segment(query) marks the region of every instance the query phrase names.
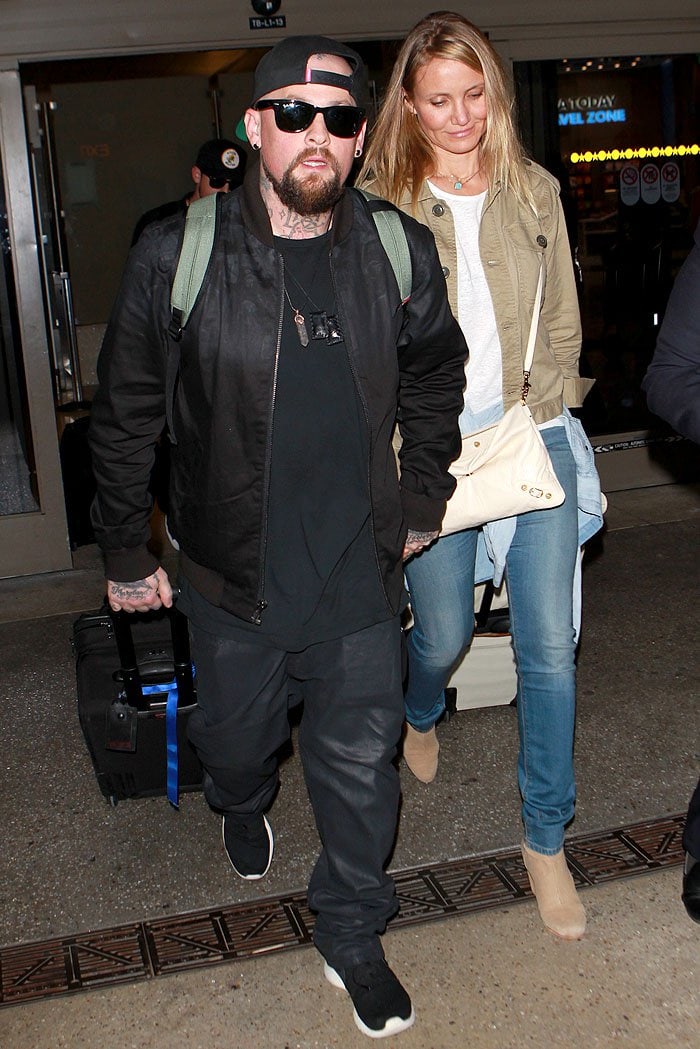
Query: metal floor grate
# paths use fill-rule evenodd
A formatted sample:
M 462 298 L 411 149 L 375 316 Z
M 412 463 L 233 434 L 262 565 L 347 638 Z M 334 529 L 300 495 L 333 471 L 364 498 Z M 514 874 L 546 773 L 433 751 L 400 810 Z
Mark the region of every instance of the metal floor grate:
M 222 908 L 130 924 L 39 942 L 0 948 L 0 1007 L 154 977 L 310 944 L 314 920 L 303 893 L 270 897 Z M 393 872 L 401 908 L 391 927 L 408 926 L 516 902 L 532 896 L 519 849 L 487 854 Z M 568 840 L 566 850 L 575 881 L 580 886 L 594 885 L 681 864 L 684 856 L 681 837 L 685 818 L 684 813 Z

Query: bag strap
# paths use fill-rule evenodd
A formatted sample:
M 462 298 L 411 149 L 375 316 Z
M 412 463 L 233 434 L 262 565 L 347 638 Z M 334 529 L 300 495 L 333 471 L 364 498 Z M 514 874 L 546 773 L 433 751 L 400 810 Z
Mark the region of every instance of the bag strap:
M 521 392 L 521 399 L 524 404 L 530 389 L 530 384 L 529 380 L 534 353 L 542 297 L 544 274 L 544 259 L 541 257 L 536 292 L 523 367 L 523 384 Z M 535 217 L 539 224 L 539 215 L 535 205 L 531 201 L 530 206 Z
M 192 202 L 187 209 L 184 234 L 176 271 L 171 291 L 171 320 L 169 332 L 176 341 L 180 339 L 200 291 L 209 262 L 213 246 L 216 227 L 216 211 L 218 194 L 211 194 Z
M 530 376 L 539 321 L 539 316 L 542 297 L 544 274 L 544 263 L 541 259 L 536 292 L 523 367 L 523 384 L 521 394 L 522 401 L 525 402 L 530 388 L 529 378 Z
M 398 211 L 388 202 L 364 189 L 357 190 L 366 201 L 375 224 L 382 245 L 392 267 L 398 285 L 402 303 L 406 304 L 410 298 L 412 289 L 412 263 L 406 233 Z

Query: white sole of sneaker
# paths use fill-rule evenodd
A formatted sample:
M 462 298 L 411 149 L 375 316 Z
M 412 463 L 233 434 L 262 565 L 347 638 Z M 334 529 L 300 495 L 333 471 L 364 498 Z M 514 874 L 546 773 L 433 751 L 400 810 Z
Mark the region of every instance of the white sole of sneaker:
M 242 874 L 234 865 L 226 849 L 224 834 L 224 817 L 222 817 L 221 830 L 222 842 L 224 846 L 224 852 L 232 868 L 237 875 L 244 880 L 248 880 L 253 881 L 262 879 L 268 872 L 272 861 L 274 850 L 274 840 L 271 828 L 265 816 L 263 816 L 263 820 L 268 838 L 269 846 L 269 855 L 267 865 L 264 871 L 258 874 Z
M 338 972 L 329 965 L 327 961 L 324 961 L 324 975 L 327 981 L 333 986 L 346 992 L 347 993 L 345 986 Z
M 355 1009 L 353 1009 L 353 1016 L 355 1024 L 361 1032 L 371 1038 L 377 1039 L 397 1034 L 411 1027 L 415 1020 L 415 1013 L 412 1008 L 410 1016 L 406 1019 L 395 1017 L 390 1018 L 381 1030 L 369 1028 L 362 1020 Z M 324 975 L 327 981 L 334 987 L 347 993 L 347 990 L 338 972 L 330 966 L 328 962 L 324 961 Z

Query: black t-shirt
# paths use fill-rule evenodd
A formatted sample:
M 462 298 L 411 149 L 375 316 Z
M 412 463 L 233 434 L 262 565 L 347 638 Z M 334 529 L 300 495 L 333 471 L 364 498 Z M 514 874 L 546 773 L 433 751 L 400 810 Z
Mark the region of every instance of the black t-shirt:
M 208 610 L 191 594 L 192 610 L 201 626 L 204 612 L 210 629 L 221 634 L 231 627 L 248 629 L 288 650 L 299 650 L 310 644 L 337 638 L 392 617 L 383 591 L 371 529 L 367 424 L 347 355 L 331 277 L 328 235 L 304 240 L 275 239 L 275 246 L 284 258 L 286 295 L 275 393 L 264 588 L 265 608 L 260 626 L 251 625 L 209 605 Z M 302 346 L 294 310 L 303 315 L 309 343 Z

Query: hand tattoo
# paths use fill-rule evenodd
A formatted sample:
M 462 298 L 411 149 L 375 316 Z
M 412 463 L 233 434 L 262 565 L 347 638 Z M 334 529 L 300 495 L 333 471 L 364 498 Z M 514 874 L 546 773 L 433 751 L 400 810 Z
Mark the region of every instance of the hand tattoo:
M 141 603 L 145 601 L 153 594 L 158 592 L 158 580 L 155 573 L 148 578 L 131 582 L 112 582 L 110 585 L 110 594 L 114 597 L 121 601 L 128 601 L 136 603 Z
M 434 540 L 439 535 L 439 531 L 415 531 L 409 529 L 406 539 L 406 545 L 412 545 L 417 544 L 426 545 Z

